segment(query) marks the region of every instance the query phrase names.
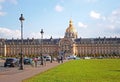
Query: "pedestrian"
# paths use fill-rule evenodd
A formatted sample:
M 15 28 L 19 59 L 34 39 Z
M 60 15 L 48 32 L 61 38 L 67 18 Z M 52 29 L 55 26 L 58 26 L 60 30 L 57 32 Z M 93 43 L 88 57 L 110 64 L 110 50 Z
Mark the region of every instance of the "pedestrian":
M 58 63 L 60 63 L 60 57 L 58 55 L 57 58 Z
M 63 63 L 63 56 L 61 56 L 61 63 Z
M 38 60 L 36 56 L 34 59 L 35 67 L 37 67 L 37 62 Z
M 43 57 L 43 62 L 46 67 L 46 58 Z
M 34 67 L 34 63 L 35 64 L 33 59 L 31 59 L 30 63 L 32 67 Z

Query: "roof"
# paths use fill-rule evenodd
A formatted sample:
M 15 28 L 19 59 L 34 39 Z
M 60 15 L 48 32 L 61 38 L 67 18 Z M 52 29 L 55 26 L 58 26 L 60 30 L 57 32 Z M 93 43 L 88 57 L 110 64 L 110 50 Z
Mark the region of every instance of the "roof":
M 78 44 L 81 43 L 79 44 L 84 44 L 87 43 L 85 44 L 98 43 L 120 43 L 120 38 L 76 38 L 78 39 L 74 39 L 74 42 Z M 23 44 L 31 44 L 32 46 L 32 44 L 36 45 L 41 44 L 41 40 L 42 42 L 42 44 L 59 44 L 59 41 L 62 39 L 58 38 L 60 39 L 23 39 Z M 21 44 L 21 39 L 6 39 L 4 40 L 0 40 L 0 42 L 5 42 L 7 44 Z
M 23 39 L 23 44 L 32 44 L 36 45 L 41 44 L 42 41 L 43 43 L 44 44 L 55 44 L 59 43 L 59 40 L 61 39 L 51 39 L 53 40 L 49 39 Z M 22 40 L 21 42 L 21 39 L 6 39 L 5 42 L 7 44 L 21 44 Z
M 120 43 L 120 38 L 79 38 L 74 40 L 76 41 L 74 42 L 79 43 L 99 43 L 97 42 L 103 43 L 107 43 L 105 42 L 110 43 L 116 42 L 114 43 Z

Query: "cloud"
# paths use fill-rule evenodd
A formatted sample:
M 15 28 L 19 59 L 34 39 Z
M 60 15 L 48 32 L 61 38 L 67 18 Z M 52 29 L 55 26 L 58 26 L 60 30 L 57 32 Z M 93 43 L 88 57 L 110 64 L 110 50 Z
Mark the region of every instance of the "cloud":
M 109 25 L 106 27 L 112 30 L 115 29 L 115 26 L 113 25 Z
M 20 38 L 20 36 L 21 32 L 18 30 L 13 30 L 6 28 L 1 28 L 0 26 L 0 37 L 3 38 L 10 38 L 8 39 L 13 38 Z
M 101 33 L 101 35 L 107 36 L 120 35 L 120 8 L 114 10 L 106 16 L 101 16 L 100 14 L 100 18 L 98 18 L 102 20 L 96 20 L 94 24 L 90 24 L 93 25 L 90 27 L 93 27 L 95 31 Z M 96 34 L 98 34 L 97 32 Z
M 116 8 L 118 9 L 115 9 L 108 14 L 105 13 L 105 15 L 95 11 L 91 11 L 89 15 L 91 18 L 96 19 L 98 19 L 91 22 L 93 23 L 88 23 L 90 24 L 86 26 L 88 27 L 88 26 L 90 27 L 84 30 L 83 28 L 82 30 L 81 28 L 80 33 L 82 34 L 85 32 L 88 33 L 80 36 L 84 36 L 84 37 L 88 36 L 86 37 L 90 36 L 90 38 L 92 34 L 93 37 L 98 37 L 98 36 L 102 37 L 106 36 L 107 37 L 111 37 L 109 36 L 116 37 L 114 36 L 120 37 L 120 8 Z M 78 26 L 80 27 L 84 27 L 84 23 L 82 23 L 80 22 Z M 103 11 L 102 13 L 104 13 Z M 83 31 L 83 30 L 85 31 L 84 32 Z
M 11 39 L 11 38 L 18 39 L 16 38 L 21 38 L 21 31 L 19 30 L 14 30 L 6 28 L 4 28 L 0 27 L 0 38 Z M 32 32 L 30 33 L 22 33 L 24 34 L 23 37 L 24 39 L 31 38 L 40 39 L 41 37 L 39 36 L 41 36 L 39 32 Z M 50 35 L 44 35 L 44 38 L 47 38 L 45 37 L 50 38 Z
M 5 16 L 6 14 L 6 12 L 4 12 L 0 11 L 0 16 Z
M 18 4 L 17 0 L 7 0 L 13 4 L 16 4 L 14 5 Z
M 16 5 L 18 2 L 18 0 L 0 0 L 0 3 L 7 2 L 9 2 Z
M 5 0 L 0 0 L 0 3 L 5 2 Z
M 78 27 L 87 28 L 87 25 L 82 23 L 83 22 L 78 22 Z
M 16 38 L 21 38 L 21 31 L 19 30 L 14 30 L 6 28 L 4 28 L 0 27 L 0 38 L 11 39 L 11 38 L 18 39 Z M 39 32 L 32 32 L 28 33 L 22 33 L 24 34 L 23 37 L 24 39 L 31 38 L 40 39 L 41 37 L 41 36 Z M 43 38 L 50 38 L 50 34 L 45 34 Z M 55 34 L 55 36 L 56 36 L 56 35 Z M 58 38 L 58 37 L 57 36 L 57 38 Z
M 24 33 L 24 38 L 29 38 L 27 37 L 31 38 L 40 39 L 41 37 L 41 36 L 40 32 L 33 32 L 25 34 Z M 51 34 L 50 34 L 46 33 L 48 34 L 44 34 L 43 38 L 50 38 Z M 57 36 L 53 38 L 58 38 L 57 35 L 56 34 L 52 34 L 54 36 Z M 58 34 L 58 36 L 59 36 L 59 35 Z
M 0 4 L 0 16 L 5 16 L 6 14 L 7 13 L 2 11 L 3 8 Z
M 115 30 L 116 29 L 120 29 L 120 8 L 118 9 L 117 9 L 113 11 L 112 12 L 111 14 L 106 17 L 108 19 L 106 21 L 108 26 L 107 27 L 107 28 Z
M 34 38 L 39 39 L 40 37 L 41 39 L 40 34 L 39 32 L 31 32 L 33 33 L 29 33 L 24 36 L 24 38 L 29 38 L 27 37 L 31 38 Z
M 56 5 L 55 8 L 56 11 L 58 12 L 62 12 L 64 8 L 61 6 L 60 5 Z
M 91 11 L 90 13 L 90 17 L 96 19 L 100 19 L 101 18 L 101 14 L 94 11 Z
M 0 3 L 2 3 L 10 2 L 11 3 L 16 5 L 17 4 L 17 0 L 0 0 Z M 6 14 L 7 13 L 2 11 L 3 7 L 1 4 L 0 5 L 0 16 L 5 16 Z
M 120 25 L 120 9 L 115 9 L 117 10 L 112 11 L 112 13 L 108 18 L 109 21 L 110 19 L 111 23 L 119 23 Z
M 102 14 L 95 11 L 91 11 L 89 15 L 90 15 L 91 18 L 96 19 L 100 19 L 104 21 L 106 20 L 106 17 L 101 15 Z

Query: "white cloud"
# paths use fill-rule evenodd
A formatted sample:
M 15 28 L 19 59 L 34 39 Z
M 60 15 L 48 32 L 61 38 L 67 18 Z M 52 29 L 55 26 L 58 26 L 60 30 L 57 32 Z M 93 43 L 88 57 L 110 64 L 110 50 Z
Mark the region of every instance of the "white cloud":
M 111 22 L 114 23 L 120 23 L 120 9 L 116 9 L 116 11 L 115 9 L 109 17 L 108 17 Z
M 13 4 L 16 4 L 14 5 L 18 4 L 17 0 L 7 0 Z
M 90 17 L 91 17 L 95 19 L 100 19 L 101 18 L 101 14 L 94 11 L 91 11 L 90 13 Z
M 60 5 L 56 5 L 55 8 L 56 11 L 58 12 L 62 12 L 64 8 L 61 6 Z
M 103 20 L 96 20 L 95 23 L 91 24 L 92 26 L 91 27 L 95 28 L 92 30 L 95 30 L 95 32 L 99 32 L 95 34 L 102 33 L 98 35 L 111 36 L 116 35 L 120 35 L 120 8 L 115 10 L 114 10 L 106 16 L 99 16 L 101 17 L 99 18 Z
M 26 35 L 25 34 L 25 38 L 29 38 L 27 37 L 31 38 L 34 38 L 39 39 L 40 37 L 41 39 L 40 34 L 39 32 L 34 32 L 30 33 Z
M 10 2 L 11 3 L 16 5 L 17 4 L 17 0 L 0 0 L 0 3 L 2 3 Z M 2 11 L 3 7 L 1 4 L 0 5 L 0 16 L 5 16 L 6 14 L 7 13 Z
M 112 12 L 110 15 L 106 17 L 107 19 L 108 27 L 107 28 L 115 30 L 113 29 L 120 29 L 120 9 L 117 9 L 113 11 Z
M 112 36 L 113 37 L 118 36 L 116 37 L 120 37 L 120 8 L 116 9 L 112 11 L 110 11 L 112 12 L 106 15 L 102 15 L 102 14 L 95 11 L 91 11 L 90 13 L 90 17 L 95 19 L 99 19 L 97 20 L 92 21 L 92 23 L 89 23 L 89 27 L 91 28 L 84 29 L 86 30 L 82 29 L 78 31 L 80 32 L 82 37 L 86 37 L 90 36 L 91 38 L 91 36 L 96 37 L 101 36 L 99 37 L 104 37 L 104 36 L 108 37 Z M 79 26 L 80 27 L 84 26 L 84 23 L 81 23 L 80 21 Z M 103 12 L 102 12 L 103 14 L 105 13 Z M 86 32 L 86 34 L 83 33 Z
M 6 14 L 6 12 L 4 12 L 0 11 L 0 16 L 5 16 Z
M 115 27 L 114 25 L 108 25 L 107 27 L 112 30 L 116 28 Z
M 78 22 L 78 26 L 83 28 L 87 28 L 87 25 L 82 23 L 83 22 Z
M 1 28 L 0 26 L 0 38 L 20 38 L 20 36 L 21 32 L 18 30 L 13 30 L 6 28 Z
M 29 38 L 41 39 L 41 35 L 40 32 L 31 32 L 32 33 L 24 34 L 24 38 L 28 38 L 29 37 Z M 50 36 L 51 34 L 44 34 L 43 38 L 50 38 Z M 58 37 L 54 37 L 54 38 L 58 38 Z M 56 34 L 54 36 L 56 36 Z M 52 34 L 53 35 L 53 34 Z
M 18 3 L 17 0 L 0 0 L 0 4 L 1 3 L 9 1 L 10 3 L 17 4 Z
M 115 9 L 117 10 L 112 11 L 112 15 L 120 15 L 120 9 Z
M 5 38 L 9 39 L 14 38 L 14 39 L 21 38 L 21 31 L 19 30 L 14 30 L 6 28 L 4 28 L 0 27 L 0 38 Z M 40 39 L 41 37 L 40 33 L 38 32 L 32 32 L 28 33 L 22 33 L 24 34 L 23 37 L 24 39 L 31 38 Z M 50 38 L 50 35 L 49 34 L 45 34 L 43 38 Z M 56 35 L 55 34 L 55 36 L 56 36 Z M 57 36 L 57 38 L 58 38 L 58 37 Z
M 5 0 L 0 0 L 0 3 L 5 2 Z
M 13 4 L 17 4 L 18 2 L 18 0 L 0 0 L 0 3 L 7 2 L 9 2 Z
M 0 16 L 2 16 L 7 15 L 5 14 L 7 13 L 2 11 L 3 8 L 0 4 Z

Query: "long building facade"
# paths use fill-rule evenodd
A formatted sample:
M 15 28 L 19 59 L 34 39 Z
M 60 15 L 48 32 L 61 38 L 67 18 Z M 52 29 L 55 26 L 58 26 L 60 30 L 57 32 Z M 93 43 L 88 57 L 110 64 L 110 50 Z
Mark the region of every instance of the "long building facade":
M 120 38 L 114 37 L 116 38 L 105 38 L 107 37 L 101 38 L 102 37 L 96 38 L 78 38 L 78 35 L 76 30 L 73 24 L 72 19 L 71 21 L 70 19 L 68 28 L 67 28 L 65 33 L 64 38 L 53 39 L 52 37 L 49 39 L 37 39 L 31 38 L 33 39 L 23 39 L 23 43 L 22 46 L 24 56 L 28 56 L 30 57 L 34 56 L 38 56 L 42 53 L 43 54 L 47 54 L 51 55 L 56 56 L 61 53 L 64 53 L 64 56 L 73 55 L 73 54 L 78 56 L 81 57 L 119 57 L 120 59 Z M 21 39 L 0 39 L 0 56 L 19 56 L 19 54 L 21 51 Z

